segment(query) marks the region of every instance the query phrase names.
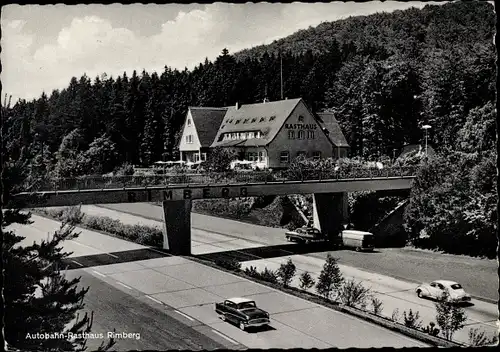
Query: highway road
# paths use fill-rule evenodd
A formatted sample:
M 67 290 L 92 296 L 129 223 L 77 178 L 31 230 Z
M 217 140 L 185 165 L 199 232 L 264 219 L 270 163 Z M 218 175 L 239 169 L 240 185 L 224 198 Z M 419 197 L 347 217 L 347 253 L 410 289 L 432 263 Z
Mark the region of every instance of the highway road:
M 414 291 L 419 277 L 455 279 L 463 284 L 468 292 L 477 293 L 477 286 L 468 287 L 464 282 L 475 279 L 470 270 L 478 267 L 470 267 L 471 263 L 481 263 L 477 271 L 489 272 L 491 261 L 415 251 L 383 249 L 376 253 L 360 253 L 348 250 L 329 252 L 339 259 L 340 266 L 344 276 L 356 279 L 372 289 L 384 304 L 384 314 L 390 317 L 395 309 L 399 310 L 401 316 L 405 310 L 419 311 L 422 322 L 426 325 L 431 321 L 436 321 L 434 302 L 417 298 Z M 305 246 L 287 243 L 284 239 L 284 231 L 280 229 L 266 228 L 225 219 L 215 218 L 193 213 L 193 254 L 202 256 L 206 259 L 214 259 L 218 257 L 231 257 L 242 262 L 244 267 L 252 265 L 261 268 L 277 269 L 281 263 L 291 257 L 300 272 L 307 269 L 314 277 L 319 274 L 327 254 L 321 246 L 308 246 L 309 253 L 303 253 Z M 81 209 L 88 214 L 109 216 L 131 224 L 139 222 L 154 226 L 161 226 L 160 222 L 151 219 L 161 219 L 161 208 L 153 205 L 141 203 L 141 204 L 122 204 L 103 207 L 86 206 Z M 465 308 L 469 318 L 464 329 L 456 334 L 456 341 L 467 342 L 469 328 L 479 328 L 493 335 L 497 329 L 498 310 L 496 305 L 485 301 L 475 299 L 473 305 Z M 410 280 L 387 275 L 384 271 L 388 271 L 387 265 L 377 263 L 398 260 L 396 271 L 401 271 L 400 267 L 413 267 L 413 275 L 408 274 Z M 449 261 L 459 268 L 467 268 L 461 277 L 450 277 L 445 269 L 439 274 L 439 269 L 447 266 Z M 433 259 L 434 266 L 430 274 L 426 272 L 429 266 L 429 256 Z M 150 219 L 134 217 L 130 213 L 145 215 Z M 492 273 L 490 284 L 498 281 Z M 372 264 L 370 272 L 365 269 L 367 263 Z M 210 232 L 216 226 L 219 233 Z M 110 209 L 118 209 L 129 213 L 118 212 Z M 354 267 L 358 263 L 364 263 L 359 267 Z M 198 223 L 201 218 L 204 224 Z M 464 276 L 471 274 L 472 278 Z M 379 270 L 381 266 L 386 270 Z
M 426 347 L 422 343 L 378 326 L 309 302 L 242 278 L 186 259 L 167 255 L 142 246 L 88 230 L 83 230 L 77 239 L 65 241 L 64 248 L 75 250 L 68 262 L 73 269 L 66 272 L 71 276 L 82 275 L 82 284 L 91 286 L 86 302 L 86 310 L 95 310 L 94 332 L 108 331 L 114 328 L 119 332 L 140 333 L 141 339 L 120 340 L 114 350 L 135 349 L 204 349 L 225 348 L 229 349 L 256 348 L 303 348 L 356 347 L 360 348 L 377 347 Z M 219 320 L 214 311 L 214 303 L 228 296 L 245 296 L 255 299 L 259 305 L 271 313 L 272 327 L 244 333 L 235 326 Z M 27 237 L 25 243 L 38 242 L 59 226 L 57 222 L 33 215 L 34 224 L 30 225 L 13 225 L 17 234 Z M 90 346 L 95 347 L 101 342 L 93 339 Z

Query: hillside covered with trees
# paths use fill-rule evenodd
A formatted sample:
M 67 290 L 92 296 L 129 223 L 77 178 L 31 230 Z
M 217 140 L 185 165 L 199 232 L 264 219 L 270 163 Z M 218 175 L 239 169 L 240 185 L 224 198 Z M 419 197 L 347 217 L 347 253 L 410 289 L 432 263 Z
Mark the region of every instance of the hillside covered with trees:
M 19 160 L 26 162 L 28 177 L 34 180 L 43 175 L 62 177 L 107 173 L 128 164 L 149 165 L 155 161 L 176 159 L 176 145 L 188 106 L 224 106 L 260 102 L 267 96 L 270 100 L 280 100 L 280 61 L 283 66 L 284 96 L 290 98 L 302 97 L 315 111 L 329 110 L 335 113 L 351 147 L 351 156 L 371 159 L 391 156 L 405 145 L 423 142 L 422 124 L 430 124 L 429 142 L 438 153 L 436 161 L 429 161 L 412 196 L 406 222 L 415 239 L 422 232 L 457 236 L 457 232 L 475 238 L 496 231 L 496 195 L 495 184 L 496 137 L 495 84 L 496 70 L 494 38 L 495 30 L 494 8 L 490 3 L 459 1 L 442 5 L 349 18 L 300 31 L 273 43 L 231 54 L 225 48 L 213 63 L 207 59 L 192 70 L 181 71 L 167 67 L 160 73 L 146 71 L 113 77 L 103 74 L 98 77 L 73 77 L 66 88 L 43 94 L 32 101 L 21 100 L 3 109 L 4 160 L 12 162 Z

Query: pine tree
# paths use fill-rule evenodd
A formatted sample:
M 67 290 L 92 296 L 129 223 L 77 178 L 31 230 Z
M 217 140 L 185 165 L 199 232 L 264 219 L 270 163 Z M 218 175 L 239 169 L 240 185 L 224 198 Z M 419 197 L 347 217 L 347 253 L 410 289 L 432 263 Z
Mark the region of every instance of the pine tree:
M 281 282 L 284 287 L 288 287 L 290 284 L 296 272 L 296 267 L 290 258 L 286 263 L 281 264 L 277 272 L 277 276 L 278 276 Z
M 20 350 L 83 351 L 87 340 L 81 338 L 71 341 L 63 332 L 78 334 L 91 332 L 92 318 L 86 314 L 82 319 L 77 314 L 84 306 L 83 300 L 89 288 L 78 288 L 80 279 L 67 280 L 62 272 L 63 262 L 71 253 L 63 252 L 61 245 L 64 240 L 76 238 L 78 234 L 74 232 L 75 226 L 81 220 L 82 214 L 78 212 L 68 214 L 58 230 L 54 233 L 51 239 L 27 246 L 20 245 L 24 237 L 16 235 L 14 231 L 8 227 L 13 224 L 30 224 L 30 214 L 20 212 L 9 200 L 9 195 L 16 191 L 24 177 L 23 163 L 5 164 L 2 174 L 3 195 L 2 202 L 10 210 L 2 210 L 1 224 L 3 237 L 2 249 L 4 278 L 3 296 L 4 300 L 4 336 L 7 346 Z M 106 345 L 102 344 L 99 350 L 106 350 L 115 344 L 111 339 Z M 48 338 L 37 334 L 59 333 Z
M 344 280 L 337 263 L 337 259 L 334 258 L 328 253 L 325 263 L 316 283 L 316 292 L 326 299 L 330 299 L 332 295 L 333 291 L 339 291 Z

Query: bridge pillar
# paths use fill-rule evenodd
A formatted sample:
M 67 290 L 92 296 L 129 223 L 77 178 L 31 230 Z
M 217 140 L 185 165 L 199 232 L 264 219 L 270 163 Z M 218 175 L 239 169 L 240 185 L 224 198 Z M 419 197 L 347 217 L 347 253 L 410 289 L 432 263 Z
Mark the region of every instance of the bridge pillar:
M 343 192 L 341 193 L 329 193 L 313 194 L 313 215 L 314 227 L 320 230 L 324 234 L 328 236 L 337 236 L 343 229 L 343 223 L 347 221 L 348 217 L 348 192 Z
M 163 248 L 169 250 L 170 253 L 176 255 L 191 255 L 191 200 L 178 200 L 176 201 L 163 201 L 164 222 L 163 241 Z

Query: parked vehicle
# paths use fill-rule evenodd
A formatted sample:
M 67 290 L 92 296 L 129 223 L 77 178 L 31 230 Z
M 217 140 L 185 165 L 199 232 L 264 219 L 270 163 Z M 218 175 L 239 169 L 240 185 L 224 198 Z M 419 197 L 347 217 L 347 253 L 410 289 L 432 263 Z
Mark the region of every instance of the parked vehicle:
M 227 299 L 220 303 L 215 303 L 215 310 L 223 321 L 228 321 L 237 324 L 241 330 L 245 330 L 248 327 L 254 327 L 266 325 L 270 324 L 269 314 L 265 311 L 257 307 L 255 301 L 245 298 L 240 298 L 239 297 Z
M 307 244 L 313 242 L 320 242 L 328 240 L 321 232 L 321 231 L 313 227 L 304 226 L 291 231 L 286 231 L 285 236 L 287 241 L 293 241 L 305 243 Z
M 416 288 L 416 292 L 419 298 L 429 298 L 437 300 L 442 300 L 445 293 L 448 293 L 447 298 L 448 301 L 454 303 L 467 302 L 471 301 L 471 296 L 465 292 L 462 286 L 458 283 L 453 281 L 445 280 L 437 280 L 430 283 L 431 284 L 425 283 L 420 285 Z
M 360 231 L 354 230 L 345 230 L 341 232 L 341 242 L 344 247 L 348 247 L 355 248 L 356 251 L 373 251 L 374 249 L 375 238 L 373 234 L 369 232 Z

